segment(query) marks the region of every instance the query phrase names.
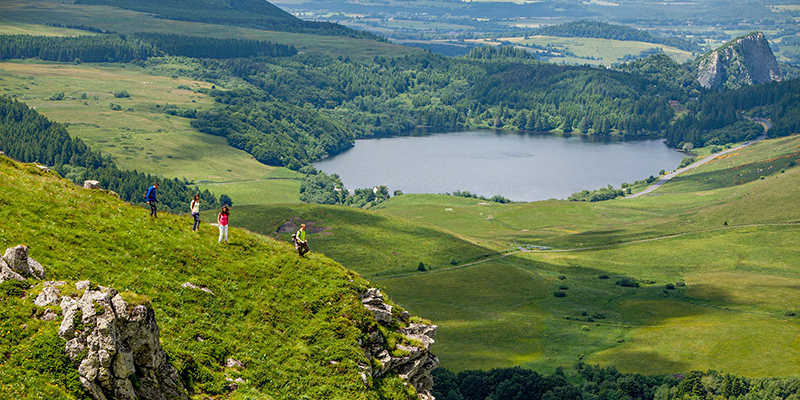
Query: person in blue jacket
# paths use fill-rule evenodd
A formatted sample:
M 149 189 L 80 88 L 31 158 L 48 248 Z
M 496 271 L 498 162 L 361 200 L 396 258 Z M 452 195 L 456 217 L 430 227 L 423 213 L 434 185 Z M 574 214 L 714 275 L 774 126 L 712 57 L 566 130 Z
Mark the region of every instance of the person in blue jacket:
M 157 209 L 156 205 L 158 201 L 156 197 L 156 190 L 159 186 L 159 182 L 155 182 L 152 186 L 150 186 L 146 194 L 146 200 L 149 205 L 151 209 L 150 216 L 157 218 Z

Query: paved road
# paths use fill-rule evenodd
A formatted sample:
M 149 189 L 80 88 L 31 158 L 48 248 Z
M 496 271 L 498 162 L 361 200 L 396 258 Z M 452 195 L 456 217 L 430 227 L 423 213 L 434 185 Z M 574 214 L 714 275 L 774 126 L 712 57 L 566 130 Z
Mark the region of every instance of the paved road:
M 643 191 L 623 198 L 628 199 L 647 195 L 652 192 L 672 178 L 685 171 L 695 168 L 711 161 L 718 157 L 738 150 L 748 146 L 756 142 L 763 140 L 766 136 L 761 136 L 754 140 L 741 145 L 706 157 L 701 160 L 682 168 L 669 173 L 654 183 L 649 187 Z M 767 121 L 766 124 L 770 124 Z

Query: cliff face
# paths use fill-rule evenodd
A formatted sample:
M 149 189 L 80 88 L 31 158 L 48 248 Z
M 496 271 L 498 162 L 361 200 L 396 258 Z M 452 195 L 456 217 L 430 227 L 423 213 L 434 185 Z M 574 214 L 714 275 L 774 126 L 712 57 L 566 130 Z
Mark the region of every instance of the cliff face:
M 776 59 L 764 35 L 760 32 L 755 32 L 749 35 L 735 39 L 703 57 L 699 63 L 698 81 L 703 87 L 718 90 L 725 89 L 735 89 L 745 85 L 783 80 L 783 76 Z

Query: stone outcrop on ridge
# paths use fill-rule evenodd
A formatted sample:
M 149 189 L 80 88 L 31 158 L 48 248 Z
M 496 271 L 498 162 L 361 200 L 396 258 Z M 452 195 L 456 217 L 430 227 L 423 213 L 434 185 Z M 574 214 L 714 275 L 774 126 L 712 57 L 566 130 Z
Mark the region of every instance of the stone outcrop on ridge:
M 367 374 L 373 377 L 379 377 L 391 374 L 397 375 L 414 387 L 420 400 L 436 400 L 430 392 L 433 386 L 433 381 L 431 373 L 439 364 L 439 360 L 429 349 L 434 342 L 434 338 L 438 326 L 426 324 L 410 323 L 407 327 L 402 327 L 397 331 L 406 336 L 413 345 L 396 344 L 396 349 L 386 349 L 386 340 L 378 330 L 371 332 L 366 342 L 362 344 L 366 357 L 370 361 L 370 365 L 361 365 L 363 372 L 362 378 L 367 382 Z M 379 324 L 387 326 L 393 323 L 392 306 L 385 303 L 379 290 L 371 287 L 362 297 L 362 304 L 372 312 Z M 408 313 L 404 312 L 402 317 L 408 320 Z M 403 356 L 392 355 L 393 350 Z
M 724 88 L 733 89 L 746 85 L 783 80 L 783 74 L 764 34 L 760 32 L 754 32 L 749 35 L 732 40 L 721 47 L 707 54 L 700 60 L 698 70 L 698 81 L 703 88 L 720 90 Z
M 9 280 L 17 280 L 21 281 L 28 277 L 34 277 L 38 279 L 45 279 L 45 271 L 41 264 L 28 256 L 28 247 L 23 244 L 7 249 L 0 260 L 0 283 Z

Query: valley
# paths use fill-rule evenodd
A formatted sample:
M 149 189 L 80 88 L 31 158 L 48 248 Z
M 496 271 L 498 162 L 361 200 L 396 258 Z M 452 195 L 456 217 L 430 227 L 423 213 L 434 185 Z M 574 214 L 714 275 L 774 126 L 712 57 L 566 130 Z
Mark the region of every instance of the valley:
M 514 374 L 529 374 L 527 384 L 543 378 L 550 389 L 530 398 L 623 398 L 624 387 L 597 389 L 600 375 L 618 382 L 648 381 L 637 399 L 679 399 L 690 389 L 731 399 L 749 390 L 753 399 L 776 384 L 792 387 L 800 376 L 800 210 L 796 200 L 800 194 L 800 101 L 786 21 L 770 24 L 765 16 L 798 11 L 785 5 L 754 9 L 771 44 L 787 78 L 751 86 L 746 73 L 715 91 L 699 85 L 697 56 L 739 35 L 750 38 L 750 25 L 735 27 L 739 2 L 715 18 L 704 8 L 693 28 L 658 36 L 663 43 L 593 37 L 536 35 L 534 30 L 596 14 L 662 35 L 672 22 L 611 13 L 609 2 L 518 3 L 518 9 L 544 9 L 552 22 L 491 16 L 490 21 L 395 19 L 330 9 L 325 19 L 394 32 L 396 42 L 425 41 L 473 48 L 457 59 L 397 44 L 333 24 L 300 22 L 288 17 L 272 26 L 262 3 L 243 3 L 249 12 L 217 10 L 230 24 L 202 22 L 208 16 L 194 10 L 181 20 L 99 4 L 116 0 L 70 2 L 15 0 L 0 7 L 0 96 L 0 175 L 0 246 L 28 245 L 51 279 L 113 287 L 153 311 L 161 327 L 161 342 L 191 400 L 320 398 L 378 400 L 430 399 L 391 365 L 404 357 L 414 357 L 426 346 L 402 331 L 417 323 L 438 325 L 432 351 L 439 359 L 432 393 L 447 400 L 498 398 Z M 358 139 L 411 135 L 415 128 L 548 132 L 588 140 L 649 138 L 685 152 L 683 165 L 767 136 L 680 174 L 646 195 L 631 198 L 667 172 L 644 171 L 619 188 L 599 184 L 565 199 L 524 202 L 457 191 L 447 194 L 406 193 L 347 187 L 311 164 L 346 150 Z M 45 310 L 30 303 L 46 284 L 32 278 L 0 285 L 0 398 L 82 399 L 77 366 L 61 354 L 60 321 L 42 321 Z M 256 46 L 249 38 L 287 47 L 284 53 L 254 52 L 247 57 L 209 55 L 216 44 Z M 70 37 L 96 36 L 98 40 L 73 42 L 85 54 L 106 54 L 107 63 L 65 59 L 55 50 Z M 141 195 L 153 179 L 164 183 L 160 218 L 148 220 Z M 224 199 L 231 200 L 231 244 L 218 244 L 213 222 Z M 370 288 L 378 288 L 392 309 L 383 323 L 364 307 Z M 289 241 L 301 222 L 307 224 L 311 254 L 299 259 Z M 203 192 L 200 232 L 191 232 L 187 193 Z M 452 386 L 454 381 L 482 374 L 509 375 L 504 384 Z M 41 48 L 14 48 L 9 35 L 44 35 Z M 101 181 L 101 192 L 72 185 L 93 177 Z M 486 11 L 492 3 L 471 2 L 446 6 Z M 709 4 L 701 0 L 674 15 L 685 17 Z M 148 55 L 128 57 L 125 48 L 148 48 Z M 731 68 L 748 63 L 738 55 L 726 58 Z M 204 1 L 196 9 L 221 7 L 222 2 Z M 621 2 L 642 12 L 656 6 Z M 628 26 L 598 25 L 624 34 Z M 602 159 L 582 168 L 606 169 Z M 182 285 L 194 281 L 212 293 Z M 432 0 L 413 7 L 443 7 Z M 123 381 L 136 383 L 136 371 Z M 161 7 L 145 2 L 130 7 Z

